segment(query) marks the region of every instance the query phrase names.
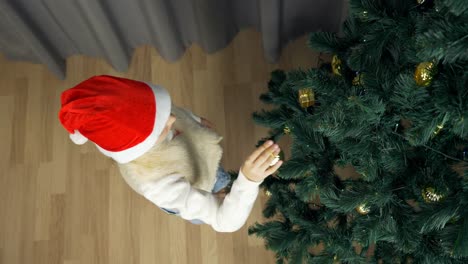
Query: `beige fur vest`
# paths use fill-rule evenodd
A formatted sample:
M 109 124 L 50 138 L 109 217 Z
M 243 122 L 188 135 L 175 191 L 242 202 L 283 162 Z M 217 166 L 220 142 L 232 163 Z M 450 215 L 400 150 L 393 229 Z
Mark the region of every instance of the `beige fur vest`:
M 141 157 L 129 163 L 123 164 L 118 164 L 122 175 L 128 184 L 137 192 L 141 194 L 141 188 L 146 182 L 158 179 L 162 177 L 174 174 L 181 174 L 189 181 L 194 188 L 211 192 L 216 180 L 216 174 L 222 154 L 222 149 L 219 143 L 223 138 L 211 130 L 200 126 L 186 110 L 173 106 L 171 112 L 177 119 L 174 124 L 173 128 L 183 132 L 172 140 L 166 140 L 156 145 Z

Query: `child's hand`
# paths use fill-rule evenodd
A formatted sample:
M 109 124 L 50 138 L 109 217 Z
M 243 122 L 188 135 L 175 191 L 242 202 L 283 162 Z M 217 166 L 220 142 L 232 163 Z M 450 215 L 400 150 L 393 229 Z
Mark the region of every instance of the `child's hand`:
M 241 168 L 242 173 L 251 181 L 260 182 L 270 175 L 276 172 L 283 163 L 283 161 L 278 161 L 274 166 L 270 166 L 271 163 L 276 157 L 280 151 L 279 146 L 272 141 L 268 141 L 258 148 L 250 155 Z

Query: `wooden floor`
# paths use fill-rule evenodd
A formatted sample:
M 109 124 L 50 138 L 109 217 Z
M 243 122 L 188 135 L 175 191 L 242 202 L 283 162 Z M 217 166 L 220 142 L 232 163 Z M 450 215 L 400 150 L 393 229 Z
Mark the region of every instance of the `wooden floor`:
M 57 119 L 62 91 L 93 75 L 110 74 L 161 84 L 169 90 L 176 104 L 187 107 L 215 123 L 220 134 L 225 135 L 223 164 L 230 169 L 237 169 L 252 149 L 258 139 L 266 135 L 266 130 L 253 124 L 251 117 L 252 112 L 263 107 L 257 98 L 266 88 L 269 72 L 277 68 L 286 69 L 315 66 L 319 57 L 306 47 L 306 37 L 292 43 L 284 50 L 280 63 L 272 65 L 264 61 L 260 34 L 250 30 L 240 33 L 226 49 L 208 56 L 195 45 L 176 63 L 167 63 L 150 47 L 141 47 L 136 50 L 128 73 L 119 73 L 101 59 L 73 55 L 67 62 L 67 80 L 59 80 L 43 66 L 9 61 L 0 56 L 0 264 L 23 264 L 58 263 L 71 264 L 190 263 L 257 264 L 274 262 L 273 254 L 264 249 L 262 240 L 247 235 L 247 227 L 257 221 L 262 221 L 261 209 L 266 197 L 261 194 L 245 227 L 236 233 L 226 234 L 215 233 L 210 227 L 193 225 L 173 216 L 166 215 L 143 198 L 134 193 L 124 182 L 113 163 L 100 154 L 91 143 L 79 147 L 72 143 Z

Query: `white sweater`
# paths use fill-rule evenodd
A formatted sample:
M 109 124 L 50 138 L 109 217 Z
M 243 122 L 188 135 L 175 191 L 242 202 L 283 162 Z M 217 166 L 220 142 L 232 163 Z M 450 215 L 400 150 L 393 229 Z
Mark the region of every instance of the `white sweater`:
M 142 194 L 149 200 L 159 207 L 177 212 L 183 219 L 190 220 L 200 220 L 205 223 L 211 225 L 214 230 L 220 232 L 233 232 L 239 230 L 245 223 L 251 211 L 255 201 L 258 195 L 260 182 L 253 182 L 247 179 L 243 173 L 239 172 L 238 178 L 233 184 L 230 193 L 226 195 L 225 199 L 221 201 L 214 195 L 208 192 L 193 188 L 189 182 L 180 174 L 169 175 L 151 182 L 146 182 L 143 186 L 139 186 Z M 200 118 L 192 114 L 195 120 L 200 122 Z M 172 138 L 172 133 L 170 133 L 169 140 Z
M 231 191 L 225 198 L 223 202 L 220 202 L 217 197 L 211 193 L 192 188 L 189 182 L 181 175 L 169 175 L 154 182 L 146 183 L 142 188 L 143 195 L 149 200 L 159 207 L 164 208 L 178 212 L 181 217 L 188 220 L 198 219 L 212 226 L 215 231 L 222 232 L 233 232 L 239 230 L 245 223 L 251 211 L 259 191 L 259 183 L 250 181 L 240 172 L 238 178 L 233 184 Z

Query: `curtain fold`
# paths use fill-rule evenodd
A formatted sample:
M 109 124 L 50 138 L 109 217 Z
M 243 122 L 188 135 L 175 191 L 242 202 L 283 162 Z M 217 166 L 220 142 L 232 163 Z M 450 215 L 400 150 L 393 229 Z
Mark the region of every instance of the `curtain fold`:
M 308 32 L 320 30 L 338 32 L 342 21 L 346 0 L 135 0 L 131 1 L 127 0 L 0 0 L 0 52 L 10 59 L 30 61 L 47 65 L 49 69 L 61 78 L 65 77 L 66 58 L 72 55 L 79 54 L 103 58 L 119 71 L 126 71 L 134 48 L 146 44 L 154 46 L 163 57 L 171 62 L 177 60 L 192 43 L 197 43 L 209 54 L 225 47 L 242 28 L 253 27 L 261 32 L 266 59 L 271 62 L 277 61 L 284 44 Z

